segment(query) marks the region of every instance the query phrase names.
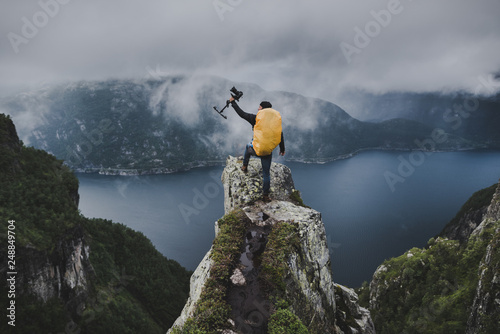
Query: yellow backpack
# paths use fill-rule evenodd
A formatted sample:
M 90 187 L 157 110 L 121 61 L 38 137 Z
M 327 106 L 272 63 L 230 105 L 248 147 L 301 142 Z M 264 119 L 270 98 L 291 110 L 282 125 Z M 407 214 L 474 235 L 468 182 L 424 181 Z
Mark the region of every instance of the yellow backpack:
M 253 144 L 253 148 L 258 156 L 265 156 L 270 155 L 276 146 L 281 143 L 282 123 L 281 116 L 279 112 L 271 108 L 267 108 L 259 111 L 256 116 L 256 122 L 254 127 Z

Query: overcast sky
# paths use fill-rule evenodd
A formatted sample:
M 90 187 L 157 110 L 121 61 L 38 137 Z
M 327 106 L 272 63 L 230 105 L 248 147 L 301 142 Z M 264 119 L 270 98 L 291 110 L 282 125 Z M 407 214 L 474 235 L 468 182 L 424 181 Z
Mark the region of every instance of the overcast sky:
M 22 84 L 32 85 L 61 80 L 91 80 L 113 78 L 140 78 L 148 76 L 185 73 L 210 73 L 239 82 L 253 82 L 268 90 L 285 90 L 332 100 L 345 88 L 362 89 L 377 93 L 394 90 L 417 91 L 450 91 L 462 89 L 472 91 L 479 86 L 479 78 L 500 72 L 500 1 L 496 0 L 374 0 L 370 1 L 338 0 L 326 1 L 268 0 L 52 0 L 1 0 L 0 20 L 0 88 L 5 93 L 9 88 Z

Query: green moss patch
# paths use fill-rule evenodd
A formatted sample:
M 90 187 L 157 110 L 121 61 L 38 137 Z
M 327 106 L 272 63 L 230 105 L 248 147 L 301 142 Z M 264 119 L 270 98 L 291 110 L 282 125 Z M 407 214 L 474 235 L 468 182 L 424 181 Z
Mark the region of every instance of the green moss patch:
M 305 325 L 301 321 L 299 318 L 288 309 L 278 309 L 275 313 L 271 315 L 268 327 L 268 334 L 281 334 L 285 333 L 304 334 L 308 334 L 309 332 Z
M 262 268 L 260 277 L 264 286 L 269 293 L 274 292 L 284 293 L 286 286 L 284 280 L 285 274 L 287 267 L 286 263 L 288 257 L 293 251 L 299 247 L 299 238 L 296 223 L 279 222 L 274 225 L 269 237 L 269 240 L 265 250 L 262 256 Z
M 435 333 L 464 333 L 470 313 L 468 308 L 471 306 L 478 283 L 478 270 L 480 262 L 483 258 L 487 247 L 494 235 L 494 225 L 482 231 L 480 236 L 472 236 L 466 244 L 460 245 L 458 241 L 439 238 L 433 240 L 428 249 L 413 248 L 404 255 L 384 262 L 387 271 L 378 273 L 378 280 L 388 286 L 381 293 L 377 301 L 380 307 L 371 310 L 377 332 L 390 333 L 416 332 Z
M 289 198 L 292 202 L 293 203 L 300 206 L 308 208 L 310 208 L 309 206 L 305 205 L 299 191 L 294 189 L 290 195 Z
M 288 222 L 280 221 L 275 224 L 270 234 L 266 248 L 262 256 L 260 279 L 269 299 L 275 301 L 272 303 L 274 311 L 270 317 L 268 327 L 269 333 L 309 333 L 307 329 L 300 319 L 294 314 L 290 310 L 288 301 L 284 300 L 286 288 L 285 278 L 287 267 L 287 261 L 290 254 L 298 249 L 300 245 L 297 224 L 293 222 Z
M 246 230 L 251 222 L 241 210 L 238 210 L 226 215 L 218 221 L 219 232 L 213 242 L 211 257 L 213 263 L 210 272 L 210 276 L 206 282 L 200 298 L 196 304 L 194 313 L 192 318 L 188 319 L 182 328 L 174 328 L 173 334 L 193 334 L 216 333 L 221 329 L 231 327 L 227 320 L 231 317 L 231 308 L 227 301 L 227 296 L 230 285 L 230 277 L 239 260 Z

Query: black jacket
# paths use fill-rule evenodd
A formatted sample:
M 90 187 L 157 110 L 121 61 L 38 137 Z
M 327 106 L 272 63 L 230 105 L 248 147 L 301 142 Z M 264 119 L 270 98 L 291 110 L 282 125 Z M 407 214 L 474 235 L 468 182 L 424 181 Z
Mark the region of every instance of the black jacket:
M 239 116 L 247 121 L 252 125 L 252 130 L 255 125 L 256 121 L 256 114 L 252 114 L 244 112 L 238 105 L 235 100 L 230 103 Z M 281 132 L 281 141 L 279 145 L 280 149 L 280 152 L 285 152 L 285 146 L 283 132 Z

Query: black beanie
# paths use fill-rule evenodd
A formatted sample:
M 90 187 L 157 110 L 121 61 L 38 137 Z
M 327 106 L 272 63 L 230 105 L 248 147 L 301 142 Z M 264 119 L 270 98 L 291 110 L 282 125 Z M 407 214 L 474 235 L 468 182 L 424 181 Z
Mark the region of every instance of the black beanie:
M 260 104 L 260 105 L 263 109 L 268 108 L 272 108 L 272 104 L 270 102 L 266 101 L 262 101 Z

